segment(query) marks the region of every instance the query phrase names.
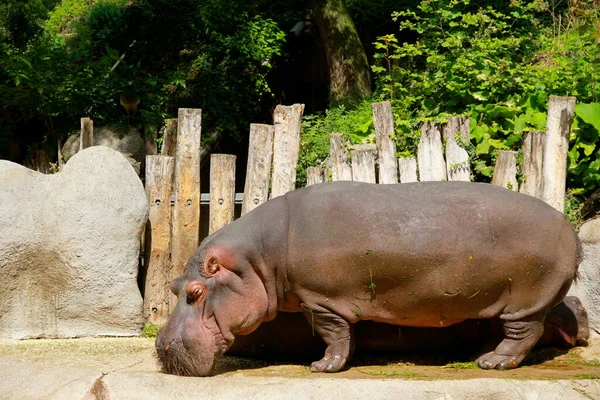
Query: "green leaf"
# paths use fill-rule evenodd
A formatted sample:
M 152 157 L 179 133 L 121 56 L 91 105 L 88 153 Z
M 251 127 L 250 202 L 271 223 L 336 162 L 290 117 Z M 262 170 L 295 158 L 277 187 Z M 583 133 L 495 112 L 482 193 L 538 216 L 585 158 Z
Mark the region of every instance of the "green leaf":
M 488 154 L 490 149 L 490 144 L 489 140 L 484 140 L 476 146 L 476 153 L 479 155 L 484 154 Z
M 575 114 L 585 122 L 593 126 L 596 130 L 600 132 L 600 103 L 591 103 L 587 104 L 583 103 L 575 105 Z
M 586 156 L 590 156 L 594 151 L 596 147 L 596 144 L 594 143 L 590 144 L 584 143 L 579 143 L 578 146 L 579 147 L 584 149 L 584 153 Z
M 495 148 L 498 149 L 503 150 L 507 150 L 508 148 L 506 145 L 499 140 L 495 139 L 488 139 L 489 144 Z

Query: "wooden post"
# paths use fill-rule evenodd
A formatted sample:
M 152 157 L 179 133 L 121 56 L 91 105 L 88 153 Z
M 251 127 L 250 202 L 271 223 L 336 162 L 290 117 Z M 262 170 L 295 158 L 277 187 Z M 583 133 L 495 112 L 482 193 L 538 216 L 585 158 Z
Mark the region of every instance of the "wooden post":
M 516 176 L 516 163 L 517 151 L 507 151 L 499 150 L 495 166 L 492 180 L 492 184 L 504 187 L 514 191 L 518 191 L 518 182 Z
M 262 204 L 268 200 L 269 183 L 271 174 L 271 166 L 273 154 L 274 126 L 270 125 L 256 124 L 250 124 L 250 130 L 249 147 L 244 196 L 241 213 L 243 215 Z
M 419 177 L 421 182 L 426 181 L 443 181 L 447 179 L 446 170 L 446 166 L 443 155 L 441 133 L 438 126 L 431 122 L 427 121 L 422 124 L 422 133 L 418 147 L 418 159 Z
M 80 142 L 79 151 L 92 146 L 94 142 L 93 137 L 93 120 L 89 118 L 85 117 L 86 118 L 81 118 L 81 123 Z
M 567 159 L 570 131 L 573 119 L 574 109 L 576 101 L 576 97 L 566 97 L 550 96 L 546 129 L 546 138 L 544 150 L 543 165 L 543 194 L 542 199 L 559 211 L 564 213 L 564 204 L 566 185 Z
M 545 133 L 540 131 L 524 132 L 522 149 L 524 158 L 523 171 L 523 181 L 520 188 L 520 193 L 527 194 L 538 198 L 542 198 L 543 168 L 543 161 L 545 137 Z
M 179 115 L 175 163 L 174 186 L 175 201 L 173 213 L 172 250 L 173 279 L 182 274 L 184 267 L 188 260 L 195 252 L 199 244 L 200 196 L 200 157 L 201 135 L 201 119 L 202 109 L 179 109 Z
M 170 308 L 171 298 L 168 284 L 172 278 L 170 265 L 171 235 L 171 226 L 172 218 L 170 198 L 175 161 L 173 157 L 157 156 L 146 156 L 145 185 L 146 195 L 150 206 L 145 243 L 145 263 L 147 270 L 145 285 L 143 312 L 147 321 L 157 325 L 165 325 L 172 308 Z
M 457 135 L 459 135 L 459 141 L 467 144 L 470 136 L 470 122 L 469 117 L 460 117 L 456 116 L 450 118 L 447 123 L 442 126 L 442 135 L 446 143 L 446 169 L 448 181 L 470 181 L 470 163 L 469 156 L 465 149 L 457 141 Z
M 403 183 L 418 182 L 417 167 L 417 162 L 416 158 L 411 157 L 407 158 L 398 158 L 399 170 L 400 182 Z
M 177 137 L 177 119 L 167 119 L 166 122 L 166 126 L 164 132 L 163 141 L 161 151 L 161 155 L 171 156 L 175 156 L 176 143 Z
M 470 142 L 470 118 L 468 117 L 454 116 L 449 118 L 447 122 L 443 125 L 442 130 L 443 137 L 447 140 L 452 137 L 456 142 L 456 135 L 459 134 L 462 142 L 458 144 L 462 146 Z
M 39 172 L 46 174 L 50 174 L 50 167 L 51 159 L 49 155 L 47 150 L 43 149 L 39 149 L 35 151 L 34 158 L 35 169 Z
M 304 104 L 295 104 L 292 106 L 286 106 L 278 105 L 275 110 L 274 115 L 274 120 L 275 132 L 274 137 L 272 191 L 271 197 L 275 198 L 295 189 L 296 173 L 299 155 L 300 143 L 300 135 L 301 121 L 304 108 Z
M 332 166 L 332 181 L 352 181 L 352 171 L 347 154 L 347 150 L 343 142 L 343 134 L 330 134 L 330 158 Z
M 213 233 L 233 221 L 235 201 L 235 169 L 236 155 L 214 154 L 211 155 L 210 178 L 210 205 L 209 234 Z
M 321 168 L 322 167 L 311 167 L 307 168 L 307 186 L 309 186 L 317 184 L 324 182 L 323 177 L 323 172 Z
M 376 135 L 376 141 L 379 163 L 379 184 L 393 184 L 398 183 L 398 176 L 396 150 L 396 145 L 391 136 L 395 133 L 393 116 L 390 101 L 371 104 Z
M 64 162 L 62 154 L 62 139 L 57 139 L 57 162 L 58 170 L 61 171 L 64 165 Z
M 375 166 L 375 159 L 376 145 L 358 145 L 351 151 L 352 159 L 352 165 L 353 181 L 372 183 L 376 183 Z

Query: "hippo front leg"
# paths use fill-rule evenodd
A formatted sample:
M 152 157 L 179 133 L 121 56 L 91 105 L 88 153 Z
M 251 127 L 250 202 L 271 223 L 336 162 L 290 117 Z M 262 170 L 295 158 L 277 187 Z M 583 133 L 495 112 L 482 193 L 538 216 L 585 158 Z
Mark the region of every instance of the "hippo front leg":
M 544 321 L 546 312 L 542 312 L 524 319 L 515 321 L 502 321 L 505 339 L 498 345 L 494 351 L 484 354 L 477 359 L 478 366 L 483 369 L 496 369 L 503 370 L 517 368 L 522 361 L 539 340 L 543 333 L 544 329 Z
M 319 306 L 310 306 L 306 304 L 302 304 L 302 311 L 314 330 L 319 334 L 327 345 L 324 357 L 320 360 L 312 363 L 310 369 L 313 372 L 337 372 L 344 368 L 345 365 L 352 355 L 354 347 L 353 327 L 348 321 L 326 309 Z

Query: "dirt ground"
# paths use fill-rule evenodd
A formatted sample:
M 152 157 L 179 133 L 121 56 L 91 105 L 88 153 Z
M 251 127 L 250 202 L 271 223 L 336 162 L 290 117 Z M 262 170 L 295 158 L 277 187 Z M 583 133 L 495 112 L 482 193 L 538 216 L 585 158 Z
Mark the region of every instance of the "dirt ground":
M 327 378 L 378 379 L 386 378 L 423 380 L 488 378 L 550 380 L 600 379 L 600 339 L 590 340 L 588 347 L 577 347 L 569 350 L 552 348 L 538 349 L 533 351 L 520 368 L 508 371 L 481 371 L 473 362 L 457 362 L 453 358 L 438 354 L 422 355 L 409 355 L 405 354 L 383 357 L 363 356 L 355 358 L 348 369 L 337 374 L 314 374 L 308 371 L 309 363 L 279 362 L 269 362 L 228 356 L 221 359 L 215 373 L 220 376 L 271 377 L 276 376 L 303 379 Z M 160 369 L 154 356 L 154 339 L 136 338 L 93 338 L 89 339 L 9 341 L 0 341 L 0 357 L 17 360 L 41 366 L 53 366 L 84 368 L 96 368 L 106 372 L 125 371 L 159 372 Z

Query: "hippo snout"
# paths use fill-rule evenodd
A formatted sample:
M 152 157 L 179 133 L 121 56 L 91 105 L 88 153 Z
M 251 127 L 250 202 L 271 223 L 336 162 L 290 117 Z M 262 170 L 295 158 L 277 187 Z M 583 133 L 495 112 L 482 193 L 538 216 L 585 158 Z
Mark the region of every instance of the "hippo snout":
M 216 363 L 217 355 L 210 347 L 214 348 L 214 342 L 194 343 L 194 339 L 185 340 L 182 338 L 164 334 L 159 334 L 155 342 L 155 344 L 158 360 L 162 367 L 163 372 L 176 375 L 185 376 L 196 376 L 201 377 L 211 375 L 214 369 Z

